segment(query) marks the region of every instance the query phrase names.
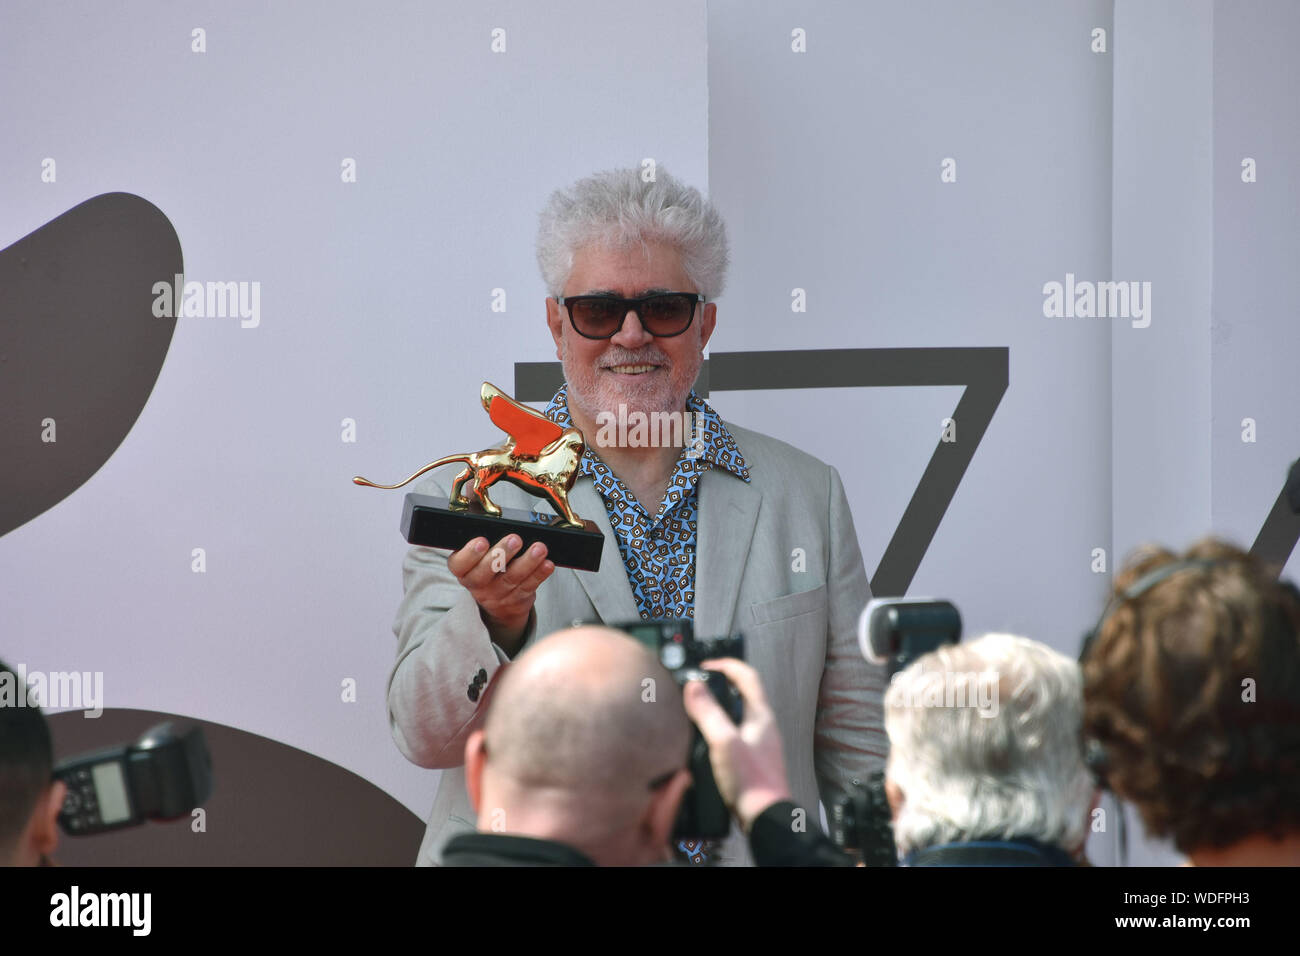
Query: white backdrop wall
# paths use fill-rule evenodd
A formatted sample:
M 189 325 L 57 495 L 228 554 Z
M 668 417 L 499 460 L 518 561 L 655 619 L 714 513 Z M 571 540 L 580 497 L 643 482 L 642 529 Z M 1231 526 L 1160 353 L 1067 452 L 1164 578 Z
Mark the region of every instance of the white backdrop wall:
M 286 3 L 139 4 L 15 3 L 2 13 L 0 198 L 6 245 L 91 196 L 120 189 L 145 197 L 167 213 L 181 240 L 187 279 L 261 282 L 261 324 L 245 329 L 239 319 L 181 318 L 153 395 L 126 441 L 95 476 L 60 505 L 0 539 L 2 658 L 42 670 L 103 671 L 106 704 L 189 714 L 281 740 L 362 774 L 426 818 L 437 774 L 408 764 L 389 738 L 384 693 L 396 646 L 390 626 L 401 594 L 400 496 L 356 488 L 350 476 L 396 477 L 453 450 L 480 448 L 497 433 L 476 406 L 480 382 L 512 383 L 514 361 L 553 359 L 533 246 L 540 207 L 551 191 L 590 171 L 655 158 L 691 182 L 707 186 L 706 28 L 702 4 L 669 0 L 651 22 L 600 0 L 545 5 Z M 357 702 L 342 703 L 340 686 L 348 676 L 357 680 Z M 57 159 L 56 183 L 39 180 L 44 157 Z M 192 549 L 206 549 L 206 573 L 192 573 Z M 191 52 L 195 27 L 205 28 L 207 53 Z M 356 420 L 357 442 L 342 442 L 344 418 Z M 357 182 L 343 183 L 344 159 L 356 159 Z M 506 312 L 493 312 L 493 289 L 506 290 Z M 496 27 L 505 28 L 505 53 L 491 52 Z M 70 68 L 49 69 L 53 51 Z

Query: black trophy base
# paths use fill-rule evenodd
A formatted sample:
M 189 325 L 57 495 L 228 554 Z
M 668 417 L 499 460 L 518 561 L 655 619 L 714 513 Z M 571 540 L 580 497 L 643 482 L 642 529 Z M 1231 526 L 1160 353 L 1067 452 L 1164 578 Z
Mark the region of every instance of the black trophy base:
M 450 510 L 448 498 L 409 493 L 405 496 L 401 533 L 410 544 L 441 549 L 458 550 L 476 537 L 485 537 L 492 546 L 512 532 L 518 534 L 526 547 L 539 541 L 547 547 L 547 558 L 558 566 L 589 571 L 599 570 L 604 541 L 602 532 L 588 519 L 580 530 L 562 525 L 558 517 L 520 509 L 504 508 L 500 517 L 489 516 L 475 503 L 467 510 Z

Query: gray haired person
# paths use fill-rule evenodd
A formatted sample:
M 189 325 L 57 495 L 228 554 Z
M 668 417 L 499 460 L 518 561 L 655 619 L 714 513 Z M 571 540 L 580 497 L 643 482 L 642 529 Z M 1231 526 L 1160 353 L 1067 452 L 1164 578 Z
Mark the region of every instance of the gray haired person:
M 885 720 L 890 746 L 885 790 L 894 813 L 894 837 L 904 866 L 1068 866 L 1082 861 L 1090 811 L 1099 795 L 1082 753 L 1082 676 L 1077 662 L 1040 643 L 1010 634 L 988 634 L 971 642 L 943 647 L 920 658 L 896 676 L 885 696 Z
M 722 217 L 711 202 L 659 166 L 651 179 L 635 168 L 598 173 L 552 195 L 541 216 L 536 250 L 547 289 L 545 320 L 566 378 L 544 411 L 554 422 L 582 429 L 587 444 L 569 501 L 579 515 L 600 527 L 605 543 L 598 573 L 556 567 L 540 544 L 524 542 L 519 535 L 477 539 L 453 554 L 416 547 L 403 564 L 405 592 L 395 623 L 398 657 L 387 688 L 391 731 L 401 752 L 420 766 L 444 770 L 418 862 L 435 863 L 448 837 L 475 827 L 463 766 L 467 738 L 482 725 L 482 695 L 498 669 L 544 635 L 580 621 L 612 624 L 654 618 L 690 618 L 701 638 L 744 632 L 749 660 L 762 679 L 786 749 L 792 796 L 802 806 L 830 805 L 857 779 L 883 766 L 886 749 L 882 720 L 883 671 L 864 662 L 856 646 L 856 618 L 871 596 L 848 502 L 837 470 L 787 443 L 725 421 L 693 388 L 718 321 L 717 297 L 723 290 L 729 251 Z M 718 846 L 683 840 L 678 850 L 685 859 L 746 865 L 753 859 L 741 833 Z M 492 490 L 498 506 L 542 511 L 547 507 L 512 486 Z M 415 491 L 445 497 L 451 474 L 433 472 Z M 666 434 L 647 435 L 645 422 L 664 422 Z

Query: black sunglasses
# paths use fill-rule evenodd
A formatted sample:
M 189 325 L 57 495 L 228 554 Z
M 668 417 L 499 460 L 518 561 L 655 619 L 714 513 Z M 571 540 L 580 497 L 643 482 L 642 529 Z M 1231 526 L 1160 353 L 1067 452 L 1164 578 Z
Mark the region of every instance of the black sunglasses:
M 584 295 L 568 297 L 557 297 L 557 303 L 567 309 L 572 326 L 578 334 L 590 339 L 610 339 L 621 330 L 629 311 L 634 311 L 644 329 L 655 337 L 672 337 L 684 333 L 692 324 L 696 305 L 705 301 L 705 296 L 697 293 L 658 293 L 631 299 L 605 295 Z

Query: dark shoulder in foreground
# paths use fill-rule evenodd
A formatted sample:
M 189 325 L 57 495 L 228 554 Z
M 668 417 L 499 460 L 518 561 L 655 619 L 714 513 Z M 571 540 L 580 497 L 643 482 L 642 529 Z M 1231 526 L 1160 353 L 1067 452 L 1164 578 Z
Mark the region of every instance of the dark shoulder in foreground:
M 578 850 L 557 842 L 507 834 L 473 832 L 460 834 L 448 841 L 441 855 L 441 864 L 446 867 L 519 866 L 595 866 L 593 862 Z
M 756 864 L 761 867 L 852 867 L 856 862 L 835 845 L 822 831 L 815 821 L 808 825 L 805 812 L 789 801 L 782 801 L 772 805 L 756 818 L 751 829 L 750 842 Z

